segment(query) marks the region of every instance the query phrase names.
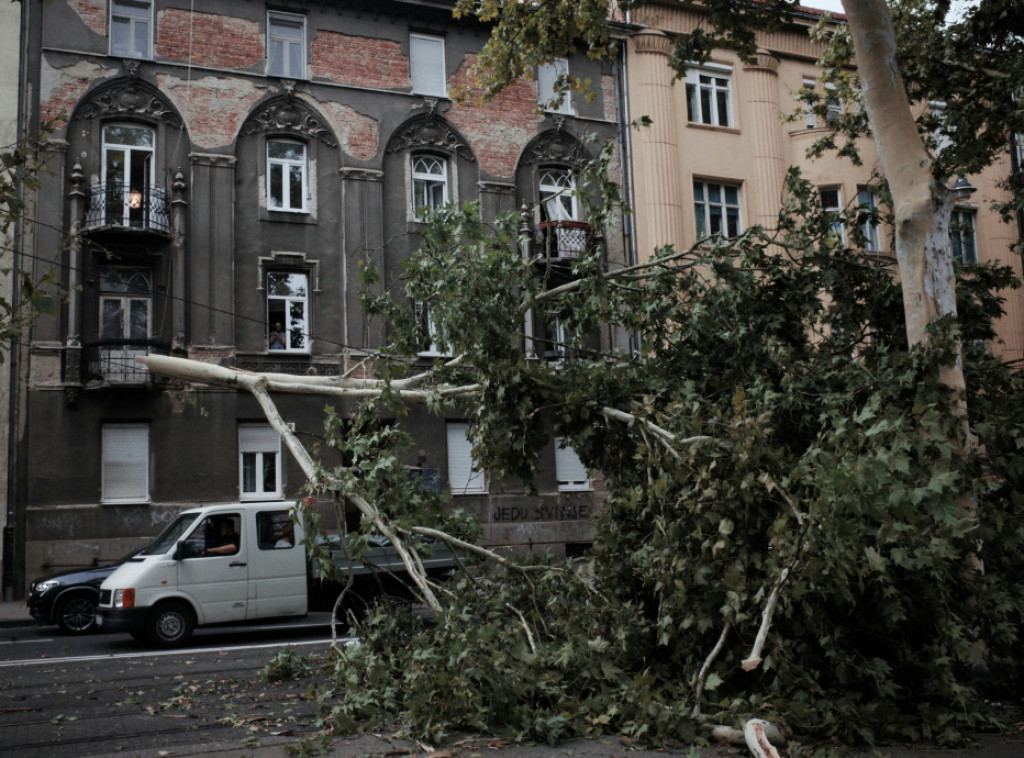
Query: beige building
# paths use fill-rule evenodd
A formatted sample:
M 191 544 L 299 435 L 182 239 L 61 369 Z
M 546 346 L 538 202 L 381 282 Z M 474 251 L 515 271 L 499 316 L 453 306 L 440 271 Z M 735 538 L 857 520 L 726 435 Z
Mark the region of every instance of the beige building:
M 718 51 L 706 66 L 689 70 L 685 80 L 674 81 L 668 62 L 673 34 L 695 30 L 700 16 L 676 6 L 648 5 L 635 10 L 630 19 L 638 29 L 628 38 L 628 82 L 630 120 L 649 115 L 652 125 L 632 132 L 632 159 L 637 255 L 643 261 L 658 247 L 669 243 L 682 250 L 709 233 L 733 234 L 753 224 L 775 225 L 787 169 L 794 165 L 819 188 L 824 208 L 855 206 L 872 200 L 866 190 L 873 172 L 882 172 L 874 145 L 869 138 L 860 143 L 862 167 L 832 155 L 810 160 L 806 149 L 826 132 L 811 114 L 803 114 L 796 95 L 805 86 L 823 87 L 816 63 L 823 50 L 806 32 L 816 19 L 813 10 L 787 30 L 761 34 L 756 63 L 746 64 L 730 51 Z M 1018 238 L 1017 224 L 1003 222 L 989 207 L 1006 194 L 995 185 L 1011 171 L 1009 147 L 1005 159 L 982 175 L 967 177 L 977 191 L 954 211 L 953 223 L 959 222 L 956 244 L 965 259 L 1009 264 L 1021 278 L 1021 259 L 1010 250 Z M 997 326 L 1002 344 L 992 346 L 1008 360 L 1024 359 L 1024 292 L 1006 292 L 1006 315 Z M 881 228 L 869 243 L 882 255 L 890 252 L 889 230 Z M 784 119 L 797 112 L 796 120 Z

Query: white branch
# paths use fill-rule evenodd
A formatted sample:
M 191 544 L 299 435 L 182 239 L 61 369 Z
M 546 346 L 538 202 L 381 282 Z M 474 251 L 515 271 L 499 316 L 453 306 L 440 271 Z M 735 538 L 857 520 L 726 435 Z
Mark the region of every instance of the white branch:
M 717 658 L 723 647 L 727 636 L 731 628 L 731 622 L 726 621 L 720 636 L 712 650 L 706 658 L 699 672 L 697 686 L 695 693 L 695 702 L 693 710 L 691 714 L 691 718 L 696 719 L 700 713 L 700 703 L 703 693 L 708 673 L 713 662 Z
M 789 576 L 790 567 L 788 566 L 783 569 L 762 613 L 762 621 L 749 657 L 741 662 L 742 670 L 749 671 L 756 669 L 762 662 L 761 654 L 766 641 L 774 610 L 777 604 L 781 588 Z

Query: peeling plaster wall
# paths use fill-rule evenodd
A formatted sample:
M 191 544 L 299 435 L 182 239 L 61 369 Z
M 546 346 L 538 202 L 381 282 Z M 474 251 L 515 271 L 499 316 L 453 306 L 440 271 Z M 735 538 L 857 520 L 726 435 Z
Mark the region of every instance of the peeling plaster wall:
M 206 150 L 230 147 L 238 133 L 239 128 L 254 104 L 267 94 L 267 87 L 258 85 L 251 79 L 207 76 L 190 81 L 171 75 L 158 75 L 157 85 L 169 98 L 182 115 L 191 140 L 196 147 Z
M 333 131 L 337 135 L 343 149 L 354 158 L 368 162 L 377 155 L 380 141 L 380 125 L 378 120 L 360 113 L 345 105 L 334 102 L 311 102 L 311 106 L 323 113 Z
M 77 14 L 85 26 L 98 35 L 107 35 L 107 3 L 103 0 L 67 0 L 68 7 Z
M 40 115 L 43 120 L 55 119 L 57 128 L 65 126 L 73 109 L 94 82 L 122 74 L 120 67 L 104 66 L 89 60 L 81 60 L 70 65 L 58 67 L 51 65 L 48 59 L 44 57 L 41 64 L 40 81 Z

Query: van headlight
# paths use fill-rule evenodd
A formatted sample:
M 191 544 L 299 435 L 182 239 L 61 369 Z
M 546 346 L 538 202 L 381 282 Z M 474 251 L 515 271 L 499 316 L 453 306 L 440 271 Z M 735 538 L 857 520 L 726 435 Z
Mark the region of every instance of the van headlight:
M 130 608 L 134 607 L 135 595 L 135 590 L 132 588 L 114 590 L 112 606 L 116 608 Z

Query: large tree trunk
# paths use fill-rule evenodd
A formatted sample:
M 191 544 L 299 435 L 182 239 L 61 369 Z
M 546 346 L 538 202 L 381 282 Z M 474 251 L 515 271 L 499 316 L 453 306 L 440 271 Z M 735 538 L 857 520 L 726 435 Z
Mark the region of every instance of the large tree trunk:
M 892 193 L 895 217 L 895 244 L 904 302 L 908 340 L 911 346 L 927 342 L 927 326 L 938 318 L 956 314 L 955 281 L 949 235 L 952 201 L 948 190 L 936 181 L 932 173 L 932 161 L 919 134 L 898 65 L 895 29 L 885 0 L 843 0 L 854 45 L 857 66 L 862 82 L 863 99 L 884 172 Z M 958 357 L 953 363 L 940 369 L 940 380 L 953 389 L 956 413 L 965 415 L 965 383 L 961 364 Z

